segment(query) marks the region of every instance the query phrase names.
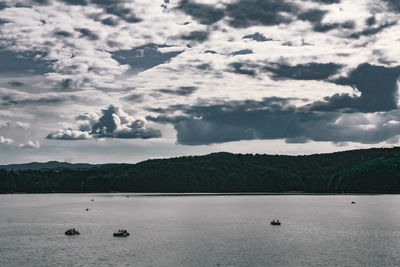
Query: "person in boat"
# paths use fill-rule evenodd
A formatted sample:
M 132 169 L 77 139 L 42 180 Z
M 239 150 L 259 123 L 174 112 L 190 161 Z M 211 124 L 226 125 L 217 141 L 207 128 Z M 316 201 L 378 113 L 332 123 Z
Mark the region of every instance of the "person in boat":
M 125 237 L 129 236 L 129 233 L 125 230 L 119 229 L 115 234 L 114 232 L 114 236 Z
M 74 228 L 69 228 L 65 233 L 65 234 L 70 235 L 76 235 L 80 233 Z
M 277 218 L 275 221 L 275 218 L 272 222 L 271 220 L 271 224 L 274 225 L 280 225 L 281 223 Z

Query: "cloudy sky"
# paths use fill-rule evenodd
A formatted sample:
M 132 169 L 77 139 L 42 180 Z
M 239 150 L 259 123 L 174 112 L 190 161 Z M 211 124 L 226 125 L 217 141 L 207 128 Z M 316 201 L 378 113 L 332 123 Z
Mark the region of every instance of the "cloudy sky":
M 73 162 L 135 162 L 149 158 L 170 157 L 224 151 L 244 153 L 292 154 L 320 153 L 358 148 L 395 146 L 399 144 L 400 116 L 398 93 L 400 70 L 400 0 L 153 0 L 0 0 L 0 164 L 55 160 Z

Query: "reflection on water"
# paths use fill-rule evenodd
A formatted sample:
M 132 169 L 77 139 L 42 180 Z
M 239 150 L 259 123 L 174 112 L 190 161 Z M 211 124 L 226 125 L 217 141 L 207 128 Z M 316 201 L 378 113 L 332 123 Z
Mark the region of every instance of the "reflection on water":
M 46 195 L 0 195 L 0 266 L 269 266 L 400 266 L 400 211 L 400 196 L 394 195 L 361 196 L 265 195 L 229 195 L 163 196 L 157 195 L 147 196 L 131 194 L 129 198 L 122 194 L 50 194 Z M 119 229 L 126 229 L 131 235 L 126 238 L 115 238 L 112 233 Z M 73 227 L 80 231 L 80 236 L 65 236 L 63 232 Z M 280 219 L 282 226 L 270 226 L 271 219 Z

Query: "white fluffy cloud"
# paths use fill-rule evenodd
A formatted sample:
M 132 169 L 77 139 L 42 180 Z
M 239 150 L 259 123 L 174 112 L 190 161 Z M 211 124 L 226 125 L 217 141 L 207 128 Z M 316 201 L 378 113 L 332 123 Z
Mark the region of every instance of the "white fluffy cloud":
M 111 138 L 134 139 L 140 138 L 143 139 L 157 138 L 162 136 L 160 130 L 154 129 L 147 126 L 147 121 L 143 118 L 139 119 L 129 115 L 120 108 L 112 106 L 102 110 L 102 115 L 100 116 L 96 114 L 85 114 L 77 116 L 77 121 L 80 122 L 79 130 L 65 129 L 59 130 L 54 133 L 50 133 L 47 137 L 48 139 L 69 140 L 74 140 L 94 138 Z
M 32 141 L 28 141 L 27 143 L 21 144 L 20 143 L 20 148 L 27 149 L 39 149 L 40 147 L 40 142 L 36 140 Z
M 87 139 L 91 138 L 89 132 L 76 130 L 68 129 L 61 129 L 63 130 L 58 130 L 58 131 L 54 133 L 50 133 L 47 137 L 49 139 L 69 140 L 76 140 Z
M 5 144 L 10 144 L 14 142 L 12 139 L 3 137 L 4 136 L 0 136 L 0 145 Z

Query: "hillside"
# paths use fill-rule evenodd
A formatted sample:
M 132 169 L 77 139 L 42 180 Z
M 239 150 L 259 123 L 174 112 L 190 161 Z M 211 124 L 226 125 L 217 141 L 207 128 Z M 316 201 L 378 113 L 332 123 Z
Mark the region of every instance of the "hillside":
M 88 169 L 51 169 L 8 171 L 0 170 L 0 192 L 6 193 L 17 192 L 39 193 L 44 192 L 108 192 L 112 191 L 127 192 L 280 192 L 297 191 L 315 193 L 337 193 L 346 192 L 369 193 L 391 193 L 400 192 L 400 148 L 356 150 L 326 154 L 320 154 L 301 156 L 217 153 L 201 156 L 194 156 L 165 159 L 149 160 L 135 164 L 110 164 Z
M 0 169 L 11 170 L 31 170 L 50 169 L 60 168 L 77 169 L 83 169 L 95 167 L 100 166 L 95 164 L 79 163 L 72 164 L 72 163 L 54 161 L 50 161 L 48 162 L 43 163 L 37 162 L 32 162 L 28 163 L 18 164 L 0 165 Z

